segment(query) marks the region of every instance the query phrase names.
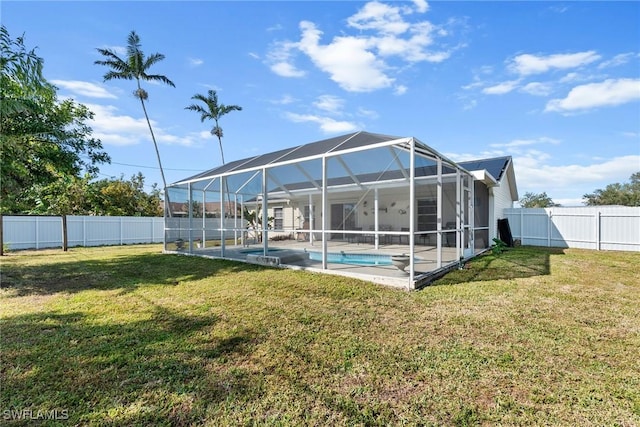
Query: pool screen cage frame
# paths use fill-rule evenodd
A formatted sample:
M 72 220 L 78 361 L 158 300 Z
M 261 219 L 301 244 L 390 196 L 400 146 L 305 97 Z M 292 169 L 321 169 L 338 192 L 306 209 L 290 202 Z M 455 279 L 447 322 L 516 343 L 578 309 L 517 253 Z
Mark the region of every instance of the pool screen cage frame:
M 237 256 L 250 247 L 266 257 L 271 249 L 280 248 L 292 241 L 319 252 L 322 259 L 317 268 L 330 272 L 335 269 L 327 260 L 329 252 L 340 249 L 333 243 L 361 243 L 368 253 L 409 255 L 407 287 L 413 288 L 427 275 L 474 256 L 474 178 L 471 173 L 413 137 L 401 138 L 360 132 L 346 136 L 300 146 L 230 163 L 168 186 L 165 210 L 164 251 L 197 254 L 213 249 L 207 254 L 216 258 L 246 260 Z M 417 268 L 416 245 L 430 246 L 436 251 L 429 268 Z

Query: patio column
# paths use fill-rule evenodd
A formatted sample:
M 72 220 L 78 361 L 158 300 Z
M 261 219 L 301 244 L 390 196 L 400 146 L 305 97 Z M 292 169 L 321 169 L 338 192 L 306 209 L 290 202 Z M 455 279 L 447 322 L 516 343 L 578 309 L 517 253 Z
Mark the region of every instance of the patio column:
M 220 226 L 221 250 L 221 257 L 225 258 L 225 248 L 226 250 L 225 243 L 224 222 L 225 218 L 224 197 L 224 185 L 225 177 L 221 175 L 220 184 Z
M 202 230 L 201 243 L 202 241 L 201 247 L 204 248 L 206 247 L 206 191 L 203 191 L 202 198 Z
M 188 184 L 188 229 L 189 249 L 189 253 L 193 253 L 193 236 L 192 231 L 193 225 L 192 220 L 193 222 L 193 208 L 192 210 L 193 204 L 192 184 L 190 181 Z
M 443 191 L 442 174 L 442 160 L 439 156 L 437 159 L 437 205 L 436 210 L 437 210 L 436 233 L 436 252 L 437 258 L 436 265 L 437 269 L 442 267 L 442 195 Z
M 327 169 L 327 160 L 326 156 L 322 156 L 322 207 L 321 211 L 322 225 L 322 269 L 327 269 L 327 247 L 328 245 L 326 233 L 327 225 L 327 217 L 328 219 L 327 210 Z
M 374 246 L 377 251 L 379 248 L 379 237 L 378 233 L 379 229 L 379 194 L 377 186 L 374 190 L 374 233 L 375 231 L 374 238 Z
M 409 195 L 410 199 L 409 222 L 409 252 L 410 257 L 409 272 L 409 278 L 408 289 L 414 289 L 415 271 L 415 240 L 416 218 L 415 174 L 415 141 L 412 137 L 410 144 L 410 165 L 409 169 L 410 173 L 410 178 Z
M 464 189 L 461 183 L 461 176 L 460 169 L 456 166 L 456 229 L 455 233 L 456 251 L 456 259 L 460 260 L 461 254 L 461 247 L 462 239 L 461 241 L 462 233 L 461 235 L 462 216 L 464 213 L 464 209 L 462 205 L 463 201 Z
M 263 252 L 264 256 L 268 256 L 268 205 L 267 182 L 267 168 L 263 168 L 262 179 L 262 220 Z
M 243 195 L 240 196 L 241 214 L 241 220 L 243 223 L 243 230 L 241 236 L 241 243 L 244 248 L 247 244 L 246 240 L 247 236 L 247 232 L 245 231 L 244 222 L 245 221 L 244 214 L 245 210 L 244 199 Z
M 311 246 L 312 245 L 313 246 L 314 239 L 313 238 L 313 233 L 310 231 L 313 230 L 315 226 L 314 222 L 313 207 L 313 198 L 311 194 L 310 193 L 308 197 L 309 201 L 309 211 L 308 224 L 309 228 L 308 233 L 308 238 Z

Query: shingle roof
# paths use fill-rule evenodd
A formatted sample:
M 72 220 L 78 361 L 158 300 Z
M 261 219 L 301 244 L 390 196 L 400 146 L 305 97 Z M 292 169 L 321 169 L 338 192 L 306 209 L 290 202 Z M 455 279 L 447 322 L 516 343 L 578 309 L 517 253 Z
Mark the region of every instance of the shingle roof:
M 459 166 L 469 171 L 481 170 L 485 170 L 491 174 L 497 181 L 501 181 L 511 159 L 511 156 L 506 156 L 502 157 L 484 159 L 462 162 L 457 163 Z

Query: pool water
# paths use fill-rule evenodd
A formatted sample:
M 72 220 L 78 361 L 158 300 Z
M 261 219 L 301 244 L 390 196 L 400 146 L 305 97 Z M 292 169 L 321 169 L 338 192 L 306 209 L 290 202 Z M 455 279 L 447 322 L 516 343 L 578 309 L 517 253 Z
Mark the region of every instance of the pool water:
M 338 253 L 327 253 L 327 262 L 332 263 L 366 266 L 391 265 L 391 257 L 389 255 L 354 253 L 347 253 L 342 252 Z M 309 252 L 309 260 L 322 261 L 322 252 Z

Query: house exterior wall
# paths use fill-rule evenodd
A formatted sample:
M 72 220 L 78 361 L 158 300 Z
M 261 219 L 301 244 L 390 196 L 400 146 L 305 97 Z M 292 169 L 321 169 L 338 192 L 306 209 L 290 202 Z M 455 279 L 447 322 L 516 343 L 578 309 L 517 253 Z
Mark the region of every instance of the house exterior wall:
M 491 242 L 493 238 L 498 237 L 497 223 L 498 219 L 506 218 L 505 213 L 505 209 L 513 208 L 512 191 L 511 184 L 506 175 L 498 185 L 490 189 L 489 230 L 489 237 Z

